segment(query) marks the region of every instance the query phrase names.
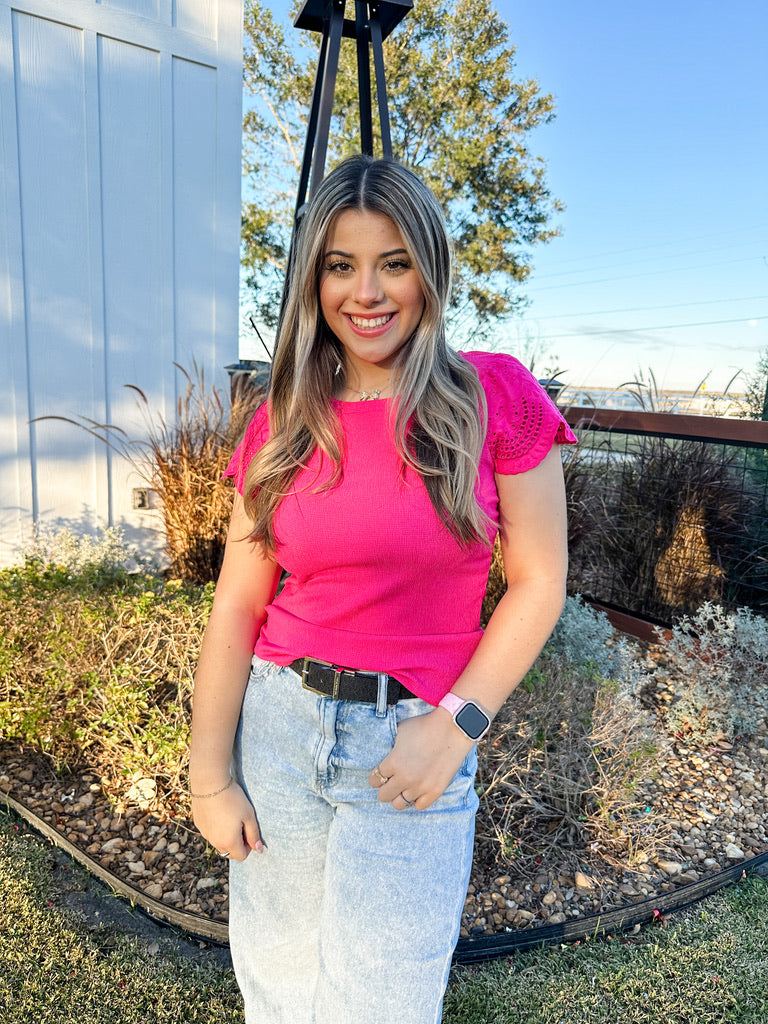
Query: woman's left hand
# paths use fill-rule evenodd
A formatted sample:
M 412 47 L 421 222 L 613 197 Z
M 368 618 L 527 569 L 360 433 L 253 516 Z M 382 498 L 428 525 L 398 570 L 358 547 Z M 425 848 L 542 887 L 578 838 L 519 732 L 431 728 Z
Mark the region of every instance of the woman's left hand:
M 441 796 L 456 774 L 473 746 L 473 741 L 463 735 L 445 709 L 437 708 L 428 714 L 404 720 L 399 724 L 396 740 L 392 750 L 369 775 L 369 783 L 377 789 L 380 802 L 390 802 L 395 809 L 402 810 L 410 806 L 420 810 L 425 809 Z

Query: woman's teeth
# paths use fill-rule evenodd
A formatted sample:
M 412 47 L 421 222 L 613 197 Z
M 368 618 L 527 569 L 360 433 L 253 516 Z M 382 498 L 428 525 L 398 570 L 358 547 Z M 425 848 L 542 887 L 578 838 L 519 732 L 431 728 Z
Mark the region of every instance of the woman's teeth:
M 363 318 L 350 315 L 350 319 L 355 326 L 362 329 L 369 329 L 379 327 L 384 325 L 391 320 L 394 314 L 390 313 L 374 318 Z

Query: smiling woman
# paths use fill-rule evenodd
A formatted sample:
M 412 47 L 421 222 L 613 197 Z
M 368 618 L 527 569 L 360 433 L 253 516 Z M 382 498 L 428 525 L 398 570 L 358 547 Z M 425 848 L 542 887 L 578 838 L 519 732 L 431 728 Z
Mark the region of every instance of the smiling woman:
M 320 306 L 326 323 L 342 346 L 347 382 L 336 396 L 343 399 L 379 398 L 391 385 L 391 371 L 398 353 L 414 334 L 424 311 L 425 299 L 419 276 L 396 225 L 387 216 L 366 211 L 348 210 L 338 216 L 330 234 L 320 284 Z
M 475 810 L 476 743 L 538 654 L 563 606 L 566 559 L 563 473 L 557 446 L 574 440 L 558 411 L 528 372 L 512 357 L 453 352 L 446 344 L 444 317 L 450 289 L 449 249 L 443 218 L 433 195 L 415 175 L 391 161 L 360 157 L 343 162 L 321 185 L 304 214 L 278 339 L 268 400 L 256 413 L 227 471 L 238 488 L 222 569 L 196 675 L 190 768 L 194 819 L 203 836 L 230 858 L 230 946 L 249 1021 L 276 1024 L 437 1024 L 470 872 Z M 498 533 L 509 586 L 483 634 L 479 622 L 494 541 Z M 282 569 L 289 575 L 277 594 Z

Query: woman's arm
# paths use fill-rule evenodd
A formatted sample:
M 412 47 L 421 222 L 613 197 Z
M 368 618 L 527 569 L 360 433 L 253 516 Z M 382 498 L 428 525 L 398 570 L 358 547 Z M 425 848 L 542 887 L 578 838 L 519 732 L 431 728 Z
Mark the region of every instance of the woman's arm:
M 256 639 L 265 617 L 266 606 L 273 598 L 279 578 L 279 566 L 250 535 L 250 522 L 244 512 L 242 498 L 237 494 L 229 528 L 223 563 L 203 641 L 194 684 L 189 774 L 193 816 L 197 828 L 213 846 L 242 861 L 252 849 L 259 849 L 260 839 L 253 809 L 238 785 L 228 785 L 233 744 Z
M 522 474 L 496 477 L 499 498 L 500 544 L 509 587 L 494 611 L 476 651 L 451 690 L 460 697 L 477 702 L 493 716 L 531 667 L 558 620 L 564 604 L 567 567 L 567 543 L 564 482 L 559 446 L 555 446 L 538 466 Z M 448 711 L 440 706 L 428 715 L 402 722 L 394 749 L 379 767 L 382 775 L 390 778 L 386 785 L 373 773 L 371 779 L 383 801 L 394 801 L 401 792 L 420 809 L 428 806 L 441 795 L 471 748 L 472 742 L 460 732 Z
M 451 690 L 460 697 L 475 700 L 495 714 L 532 665 L 555 626 L 564 606 L 568 556 L 567 549 L 566 501 L 560 447 L 555 446 L 538 466 L 522 474 L 496 477 L 499 500 L 500 523 L 499 538 L 508 587 L 493 613 L 475 654 Z

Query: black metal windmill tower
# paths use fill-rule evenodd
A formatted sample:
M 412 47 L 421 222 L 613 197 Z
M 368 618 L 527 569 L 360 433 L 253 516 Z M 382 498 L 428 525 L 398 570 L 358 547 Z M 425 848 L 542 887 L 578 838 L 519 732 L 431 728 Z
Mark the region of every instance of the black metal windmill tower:
M 373 113 L 371 97 L 371 54 L 373 59 L 379 125 L 383 156 L 392 158 L 392 150 L 382 43 L 413 7 L 413 0 L 349 0 L 355 11 L 355 20 L 345 17 L 347 0 L 305 0 L 294 22 L 294 27 L 320 33 L 321 39 L 296 200 L 288 262 L 283 288 L 281 319 L 290 283 L 295 237 L 305 206 L 320 184 L 324 176 L 342 37 L 356 39 L 360 129 L 360 153 L 373 156 Z M 252 317 L 251 324 L 262 339 Z
M 391 158 L 392 152 L 382 42 L 413 7 L 413 0 L 353 0 L 355 20 L 345 18 L 346 0 L 305 0 L 294 23 L 296 28 L 319 32 L 322 36 L 297 196 L 295 221 L 299 220 L 307 199 L 312 196 L 322 180 L 324 173 L 340 49 L 342 37 L 356 39 L 360 122 L 361 153 L 373 155 L 373 131 L 371 93 L 371 51 L 373 56 L 378 112 L 383 155 Z

